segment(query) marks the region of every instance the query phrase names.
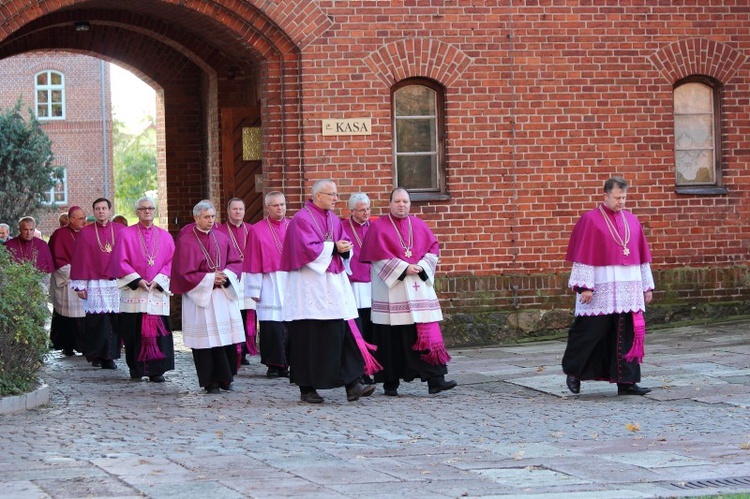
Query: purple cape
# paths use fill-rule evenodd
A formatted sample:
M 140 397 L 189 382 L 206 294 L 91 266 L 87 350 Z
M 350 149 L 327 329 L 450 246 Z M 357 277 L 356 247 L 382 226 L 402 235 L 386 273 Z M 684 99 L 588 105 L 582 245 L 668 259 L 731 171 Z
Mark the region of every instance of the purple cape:
M 109 276 L 116 278 L 120 278 L 135 272 L 142 278 L 150 282 L 160 273 L 169 276 L 171 272 L 172 259 L 174 252 L 174 241 L 171 235 L 165 230 L 153 225 L 149 228 L 144 227 L 140 222 L 121 230 L 117 237 L 115 248 L 110 259 L 109 268 Z M 154 265 L 148 265 L 148 255 L 153 257 Z M 145 243 L 145 251 L 143 247 Z
M 111 278 L 108 272 L 109 259 L 112 253 L 103 251 L 100 246 L 105 247 L 108 243 L 113 250 L 118 233 L 125 228 L 122 224 L 109 222 L 104 228 L 98 221 L 84 227 L 78 234 L 76 245 L 71 264 L 71 280 L 86 280 L 107 279 Z M 97 241 L 97 233 L 99 238 Z
M 10 251 L 16 261 L 21 262 L 26 261 L 32 263 L 39 271 L 47 273 L 52 273 L 54 269 L 53 259 L 48 245 L 44 240 L 35 237 L 30 241 L 23 241 L 20 237 L 16 237 L 5 242 L 5 248 Z
M 364 262 L 374 262 L 393 258 L 397 258 L 412 264 L 416 264 L 428 253 L 439 255 L 439 247 L 437 239 L 425 222 L 409 214 L 408 219 L 411 220 L 413 245 L 410 249 L 412 253 L 410 257 L 405 256 L 405 251 L 400 241 L 394 225 L 398 228 L 402 240 L 408 245 L 408 224 L 407 218 L 400 218 L 384 215 L 372 223 L 363 244 L 360 260 Z
M 230 236 L 230 242 L 234 245 L 235 240 L 237 245 L 235 248 L 238 249 L 242 257 L 246 257 L 247 238 L 250 231 L 251 225 L 245 222 L 244 222 L 238 227 L 228 221 L 224 223 L 216 223 L 213 228 L 229 237 L 231 231 L 232 236 L 234 236 L 234 241 Z
M 239 253 L 225 234 L 212 230 L 207 234 L 196 229 L 194 230 L 183 230 L 178 237 L 175 246 L 174 258 L 172 262 L 171 291 L 176 294 L 187 293 L 196 287 L 202 280 L 206 274 L 225 269 L 229 269 L 239 277 L 242 270 L 242 262 Z M 210 268 L 200 243 L 215 263 L 218 259 L 219 264 L 217 269 Z
M 595 209 L 584 213 L 573 228 L 570 238 L 566 256 L 567 261 L 593 266 L 636 265 L 651 262 L 651 255 L 640 222 L 632 213 L 622 210 L 630 231 L 630 239 L 627 245 L 630 255 L 624 255 L 622 246 L 616 243 L 598 207 Z M 620 238 L 624 240 L 624 228 L 621 215 L 614 212 L 602 204 L 603 209 L 614 226 L 619 231 Z
M 289 219 L 285 218 L 280 221 L 276 221 L 266 217 L 253 225 L 248 237 L 247 248 L 247 252 L 243 267 L 243 272 L 254 273 L 269 273 L 278 271 L 281 266 L 281 254 L 277 245 L 277 239 L 282 248 L 289 224 Z
M 331 241 L 350 240 L 345 235 L 340 221 L 330 210 L 323 210 L 308 200 L 303 208 L 295 214 L 289 225 L 284 242 L 281 258 L 281 266 L 280 270 L 291 271 L 297 270 L 317 259 L 322 252 L 325 239 L 324 232 L 328 232 Z M 343 260 L 339 254 L 335 253 L 326 272 L 339 273 L 344 271 Z
M 50 249 L 53 258 L 55 271 L 56 270 L 68 264 L 71 264 L 75 248 L 76 243 L 79 233 L 72 230 L 69 226 L 57 228 L 50 237 L 49 244 Z
M 360 242 L 364 243 L 365 237 L 370 227 L 370 220 L 362 225 L 350 218 L 342 220 L 344 231 L 352 241 L 354 248 L 354 256 L 350 263 L 352 273 L 349 277 L 350 282 L 368 283 L 371 282 L 371 275 L 370 274 L 371 264 L 360 261 L 362 249 Z

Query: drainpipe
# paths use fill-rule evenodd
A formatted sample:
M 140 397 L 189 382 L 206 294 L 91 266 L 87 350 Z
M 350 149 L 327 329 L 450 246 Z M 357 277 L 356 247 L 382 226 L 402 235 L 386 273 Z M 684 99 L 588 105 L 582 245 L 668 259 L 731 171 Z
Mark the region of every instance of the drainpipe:
M 104 197 L 109 199 L 108 172 L 108 152 L 107 129 L 107 110 L 105 106 L 106 104 L 106 86 L 105 79 L 106 73 L 105 66 L 106 62 L 104 60 L 100 60 L 101 88 L 101 104 L 102 126 L 103 162 L 104 186 Z

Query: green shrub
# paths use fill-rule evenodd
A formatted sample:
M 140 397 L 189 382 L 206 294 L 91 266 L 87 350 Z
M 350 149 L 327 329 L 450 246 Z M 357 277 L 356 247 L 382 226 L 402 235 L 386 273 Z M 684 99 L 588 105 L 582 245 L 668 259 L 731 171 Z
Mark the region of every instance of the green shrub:
M 49 338 L 45 326 L 50 317 L 50 310 L 47 304 L 48 296 L 41 283 L 45 276 L 30 264 L 15 262 L 4 248 L 0 248 L 0 396 L 15 395 L 31 391 L 37 384 L 37 372 L 41 366 L 44 356 L 49 350 Z

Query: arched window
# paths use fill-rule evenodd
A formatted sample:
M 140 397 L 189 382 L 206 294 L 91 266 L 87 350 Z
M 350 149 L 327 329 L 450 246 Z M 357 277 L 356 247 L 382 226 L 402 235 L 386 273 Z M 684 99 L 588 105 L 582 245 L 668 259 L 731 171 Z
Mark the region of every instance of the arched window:
M 411 78 L 400 82 L 392 87 L 392 125 L 394 157 L 394 185 L 408 189 L 412 195 L 412 199 L 429 198 L 445 194 L 444 119 L 444 90 L 440 85 L 430 80 L 418 78 Z
M 37 118 L 41 120 L 60 120 L 65 119 L 65 90 L 64 75 L 59 72 L 48 70 L 35 74 L 35 106 Z
M 720 128 L 719 83 L 708 77 L 692 76 L 678 81 L 673 90 L 674 110 L 675 184 L 678 193 L 701 194 L 724 194 L 727 190 L 722 186 L 721 171 Z

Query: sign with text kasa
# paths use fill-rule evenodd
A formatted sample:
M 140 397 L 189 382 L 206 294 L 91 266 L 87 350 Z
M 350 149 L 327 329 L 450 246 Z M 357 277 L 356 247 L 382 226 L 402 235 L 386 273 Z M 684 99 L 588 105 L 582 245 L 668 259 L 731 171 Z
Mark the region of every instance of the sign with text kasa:
M 328 136 L 355 135 L 371 135 L 371 118 L 353 118 L 351 119 L 326 119 L 322 120 L 322 136 Z

